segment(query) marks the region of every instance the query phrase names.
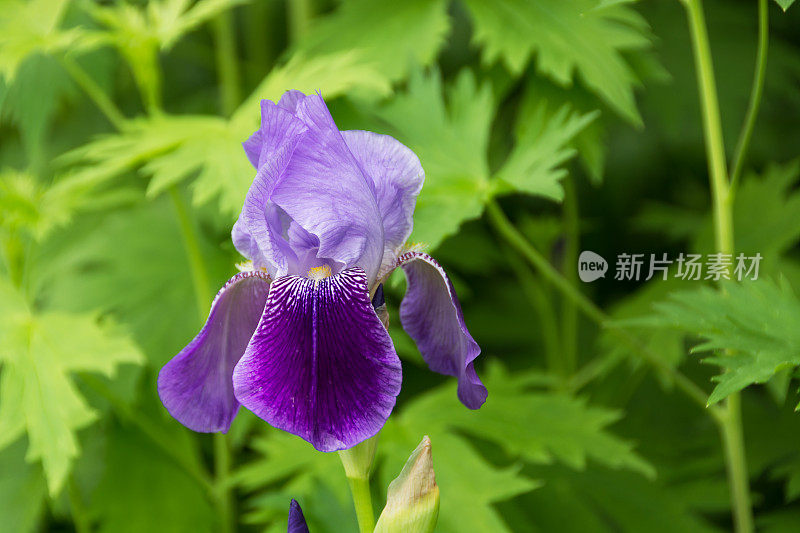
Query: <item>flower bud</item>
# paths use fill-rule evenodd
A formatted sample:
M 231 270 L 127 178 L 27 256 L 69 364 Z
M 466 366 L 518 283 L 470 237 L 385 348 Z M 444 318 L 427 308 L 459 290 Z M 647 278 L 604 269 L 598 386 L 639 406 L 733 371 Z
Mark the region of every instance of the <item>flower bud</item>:
M 409 458 L 398 477 L 389 484 L 387 495 L 387 503 L 376 525 L 375 533 L 431 533 L 434 529 L 438 518 L 439 504 L 439 489 L 436 484 L 431 455 L 431 443 L 429 437 L 425 436 Z

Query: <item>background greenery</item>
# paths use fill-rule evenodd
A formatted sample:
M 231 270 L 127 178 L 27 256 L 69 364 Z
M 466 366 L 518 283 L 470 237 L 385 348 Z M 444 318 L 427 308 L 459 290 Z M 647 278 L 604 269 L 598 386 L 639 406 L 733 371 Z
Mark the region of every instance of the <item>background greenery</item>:
M 795 366 L 800 364 L 800 255 L 800 162 L 800 9 L 770 3 L 770 42 L 763 102 L 735 203 L 736 251 L 763 254 L 761 281 L 719 291 L 689 281 L 621 282 L 608 277 L 589 285 L 576 281 L 576 253 L 586 248 L 612 259 L 619 253 L 711 252 L 713 244 L 703 133 L 686 15 L 680 1 L 516 0 L 293 1 L 173 0 L 127 3 L 80 0 L 0 0 L 0 383 L 0 531 L 220 531 L 228 509 L 241 530 L 284 531 L 290 497 L 300 500 L 313 532 L 356 531 L 355 517 L 339 460 L 242 412 L 225 438 L 193 434 L 168 416 L 156 396 L 156 372 L 196 333 L 217 287 L 235 271 L 230 229 L 254 174 L 239 144 L 259 125 L 258 99 L 277 99 L 286 89 L 321 90 L 340 128 L 390 132 L 418 153 L 428 176 L 415 216 L 414 240 L 424 242 L 452 275 L 471 331 L 484 350 L 477 367 L 490 392 L 484 408 L 470 413 L 457 402 L 453 380 L 430 373 L 395 319 L 390 330 L 404 363 L 404 386 L 394 414 L 382 433 L 373 491 L 379 509 L 387 486 L 423 434 L 430 434 L 442 500 L 438 531 L 710 531 L 731 529 L 731 506 L 718 427 L 702 403 L 714 390 L 714 402 L 749 385 L 742 394 L 744 438 L 756 525 L 768 532 L 800 530 L 800 420 Z M 705 5 L 719 89 L 724 137 L 732 149 L 747 108 L 757 44 L 756 1 L 708 0 Z M 402 275 L 388 282 L 387 295 L 393 318 L 404 289 Z M 556 269 L 548 275 L 524 254 L 530 244 Z M 698 351 L 736 350 L 731 357 L 689 354 L 705 338 Z M 566 297 L 575 286 L 601 309 Z

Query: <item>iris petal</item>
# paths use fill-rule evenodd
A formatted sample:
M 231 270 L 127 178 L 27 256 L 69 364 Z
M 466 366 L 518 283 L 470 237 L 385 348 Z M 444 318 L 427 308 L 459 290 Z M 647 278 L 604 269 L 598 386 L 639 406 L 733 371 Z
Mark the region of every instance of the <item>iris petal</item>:
M 285 211 L 294 222 L 319 239 L 319 247 L 315 257 L 332 260 L 333 271 L 356 266 L 365 270 L 371 284 L 378 273 L 384 250 L 382 217 L 377 204 L 374 185 L 369 177 L 365 176 L 336 126 L 322 98 L 318 95 L 309 95 L 297 103 L 296 113 L 308 129 L 297 144 L 283 173 L 272 192 L 271 200 Z
M 296 500 L 292 499 L 291 501 L 288 522 L 288 526 L 287 533 L 309 533 L 309 531 L 304 515 L 300 506 Z
M 272 283 L 264 314 L 242 358 L 234 370 L 233 379 L 235 394 L 240 403 L 272 425 L 297 435 L 310 442 L 318 450 L 326 452 L 348 448 L 376 434 L 391 414 L 401 383 L 401 366 L 390 337 L 372 307 L 363 270 L 355 268 L 345 270 L 334 276 L 316 280 L 295 276 L 282 277 Z
M 458 381 L 458 397 L 464 405 L 471 409 L 477 409 L 486 401 L 487 391 L 474 369 L 474 360 L 480 353 L 480 348 L 467 330 L 455 291 L 445 272 L 433 258 L 421 252 L 408 252 L 400 256 L 399 261 L 407 277 L 407 290 L 400 307 L 400 320 L 405 331 L 413 338 L 430 369 L 439 373 L 456 377 Z
M 413 228 L 413 215 L 417 197 L 422 187 L 425 175 L 418 157 L 408 148 L 392 137 L 367 131 L 353 130 L 341 132 L 344 140 L 365 173 L 372 179 L 384 230 L 384 264 L 394 263 L 398 249 L 406 242 Z
M 188 428 L 200 432 L 227 432 L 240 406 L 233 393 L 232 376 L 234 367 L 243 354 L 263 312 L 269 288 L 269 278 L 261 272 L 248 271 L 239 273 L 228 281 L 218 293 L 212 305 L 208 319 L 198 335 L 179 353 L 162 368 L 158 377 L 158 392 L 162 402 L 171 415 Z

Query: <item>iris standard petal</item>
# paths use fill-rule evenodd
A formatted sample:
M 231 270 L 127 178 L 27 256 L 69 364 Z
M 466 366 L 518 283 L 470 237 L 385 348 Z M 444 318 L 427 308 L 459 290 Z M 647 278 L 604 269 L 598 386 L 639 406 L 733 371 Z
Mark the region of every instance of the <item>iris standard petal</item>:
M 474 369 L 474 359 L 480 354 L 480 348 L 466 328 L 460 306 L 452 284 L 439 264 L 427 254 L 412 251 L 401 255 L 398 261 L 407 276 L 407 290 L 400 307 L 400 318 L 403 328 L 415 341 L 423 357 L 433 371 L 458 378 L 458 397 L 464 405 L 471 409 L 477 409 L 486 401 L 487 391 Z
M 310 442 L 318 450 L 327 452 L 349 448 L 376 434 L 384 424 L 393 409 L 401 383 L 401 366 L 390 337 L 373 310 L 367 287 L 367 277 L 361 269 L 345 269 L 335 276 L 315 280 L 296 276 L 282 277 L 272 283 L 264 313 L 242 359 L 233 372 L 234 393 L 241 404 L 272 425 L 297 435 Z
M 227 432 L 240 406 L 233 393 L 232 376 L 234 367 L 243 354 L 262 314 L 270 285 L 269 278 L 262 272 L 248 271 L 237 274 L 226 283 L 214 299 L 207 321 L 196 337 L 161 369 L 158 378 L 158 392 L 162 402 L 171 415 L 185 426 L 197 432 Z
M 309 533 L 309 530 L 301 508 L 299 504 L 296 500 L 292 499 L 290 505 L 287 533 Z
M 243 144 L 247 157 L 257 170 L 288 139 L 303 132 L 305 128 L 304 124 L 301 120 L 297 119 L 292 111 L 269 100 L 261 100 L 261 123 L 259 129 L 248 138 Z
M 392 137 L 367 131 L 353 130 L 341 132 L 344 140 L 365 173 L 372 179 L 384 230 L 384 265 L 396 261 L 396 253 L 409 237 L 413 226 L 413 214 L 417 197 L 423 185 L 424 173 L 418 157 L 408 148 Z
M 296 114 L 305 124 L 307 131 L 298 142 L 284 171 L 272 192 L 271 200 L 285 211 L 294 222 L 320 240 L 316 257 L 332 260 L 334 273 L 342 268 L 359 267 L 366 271 L 370 284 L 375 279 L 383 256 L 383 226 L 372 180 L 364 174 L 337 128 L 320 95 L 309 95 L 297 103 Z

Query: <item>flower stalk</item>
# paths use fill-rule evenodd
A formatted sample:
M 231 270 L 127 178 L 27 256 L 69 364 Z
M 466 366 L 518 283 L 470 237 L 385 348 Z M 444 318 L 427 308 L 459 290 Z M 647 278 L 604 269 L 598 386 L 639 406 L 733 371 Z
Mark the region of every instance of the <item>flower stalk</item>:
M 768 40 L 768 15 L 767 0 L 758 0 L 758 47 L 756 64 L 751 92 L 745 119 L 737 144 L 732 161 L 730 180 L 732 193 L 734 194 L 737 187 L 752 136 L 763 93 L 767 62 Z
M 715 239 L 717 253 L 734 254 L 734 240 L 731 185 L 728 178 L 718 99 L 708 35 L 701 0 L 684 0 L 691 32 L 699 94 L 700 94 L 706 150 L 711 184 Z M 730 487 L 735 530 L 740 533 L 751 533 L 754 529 L 741 416 L 741 400 L 739 392 L 727 397 L 724 415 L 721 420 L 720 432 L 723 440 L 727 472 Z M 750 102 L 760 100 L 760 95 L 753 94 Z M 760 91 L 757 74 L 754 89 Z M 745 136 L 749 136 L 747 130 L 751 125 L 745 127 Z M 742 147 L 746 147 L 747 139 L 743 139 Z M 738 154 L 737 161 L 743 156 Z
M 375 520 L 369 483 L 377 445 L 377 435 L 351 448 L 338 452 L 350 487 L 360 532 L 365 533 L 372 533 L 375 527 Z

